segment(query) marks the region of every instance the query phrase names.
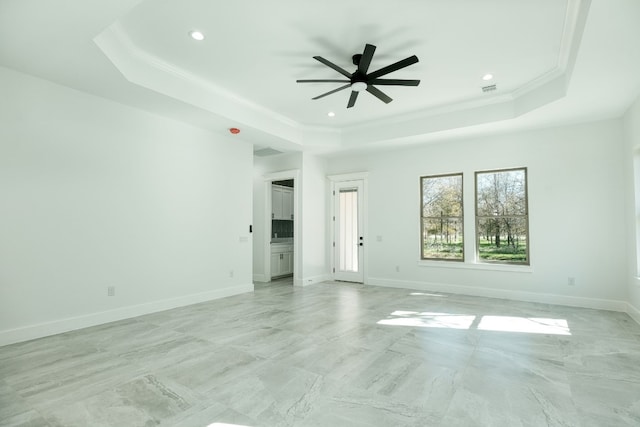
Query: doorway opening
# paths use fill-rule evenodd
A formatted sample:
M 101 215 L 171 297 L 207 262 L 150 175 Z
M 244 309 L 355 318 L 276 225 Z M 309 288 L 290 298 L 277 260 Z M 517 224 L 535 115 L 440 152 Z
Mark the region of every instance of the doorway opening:
M 272 181 L 271 188 L 271 225 L 270 242 L 271 246 L 270 261 L 270 280 L 281 279 L 289 277 L 293 278 L 293 267 L 294 249 L 293 245 L 294 231 L 294 199 L 293 195 L 295 186 L 293 179 Z
M 300 236 L 298 216 L 299 208 L 299 170 L 292 170 L 265 175 L 264 194 L 265 207 L 264 220 L 264 245 L 263 249 L 264 269 L 264 280 L 266 284 L 272 283 L 276 284 L 290 281 L 294 285 L 300 272 L 299 249 Z

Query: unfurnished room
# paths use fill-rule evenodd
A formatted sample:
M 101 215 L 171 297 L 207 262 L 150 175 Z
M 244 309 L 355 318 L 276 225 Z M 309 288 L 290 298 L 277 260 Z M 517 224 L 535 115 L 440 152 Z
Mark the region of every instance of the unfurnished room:
M 219 2 L 200 0 L 0 0 L 0 425 L 10 427 L 257 427 L 261 426 L 610 427 L 640 425 L 640 0 L 417 0 L 380 1 L 242 0 Z

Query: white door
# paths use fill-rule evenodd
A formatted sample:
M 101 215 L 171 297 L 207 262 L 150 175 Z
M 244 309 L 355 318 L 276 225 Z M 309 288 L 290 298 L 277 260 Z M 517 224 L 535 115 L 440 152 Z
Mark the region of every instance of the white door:
M 289 220 L 293 220 L 293 189 L 288 188 L 282 190 L 282 219 Z
M 282 254 L 280 253 L 272 253 L 271 256 L 271 270 L 270 274 L 272 278 L 281 275 L 281 263 L 280 258 Z
M 338 280 L 362 283 L 364 279 L 364 248 L 363 223 L 364 211 L 363 196 L 364 182 L 360 180 L 335 182 L 334 207 L 335 205 L 334 238 L 335 253 L 334 262 L 334 279 Z
M 286 274 L 292 274 L 293 272 L 293 252 L 286 252 L 282 254 L 281 274 L 285 275 Z
M 272 190 L 272 219 L 278 220 L 283 219 L 283 192 L 281 188 L 273 185 Z

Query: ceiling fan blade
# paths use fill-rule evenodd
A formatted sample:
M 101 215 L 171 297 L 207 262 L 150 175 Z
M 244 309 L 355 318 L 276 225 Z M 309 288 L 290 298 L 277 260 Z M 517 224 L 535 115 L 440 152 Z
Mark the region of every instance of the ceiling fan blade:
M 366 44 L 364 51 L 358 65 L 358 71 L 362 73 L 362 74 L 366 74 L 370 65 L 373 56 L 377 46 Z
M 421 80 L 416 80 L 394 79 L 373 79 L 367 81 L 368 84 L 381 85 L 389 85 L 410 86 L 418 86 Z
M 398 70 L 419 62 L 418 57 L 414 55 L 404 59 L 388 66 L 382 68 L 372 73 L 367 76 L 368 79 L 374 79 Z
M 350 108 L 354 106 L 358 96 L 359 92 L 355 91 L 352 91 L 351 95 L 348 102 L 347 108 Z
M 391 98 L 387 95 L 375 87 L 371 85 L 368 85 L 366 90 L 370 93 L 372 94 L 382 101 L 388 104 L 392 101 L 392 98 Z
M 312 99 L 314 100 L 319 99 L 321 98 L 337 92 L 345 89 L 351 86 L 351 84 L 350 83 L 320 95 L 313 98 Z
M 303 79 L 299 80 L 296 80 L 297 83 L 318 83 L 329 82 L 350 83 L 350 80 L 322 79 Z
M 327 66 L 333 69 L 346 77 L 350 79 L 352 74 L 348 72 L 342 68 L 323 58 L 319 56 L 314 56 L 313 58 Z

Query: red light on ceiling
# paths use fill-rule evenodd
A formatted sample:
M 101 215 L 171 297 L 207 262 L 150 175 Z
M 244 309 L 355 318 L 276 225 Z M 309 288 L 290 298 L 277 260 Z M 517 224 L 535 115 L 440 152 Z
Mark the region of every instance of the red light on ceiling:
M 240 129 L 234 127 L 229 129 L 230 133 L 236 135 L 234 134 L 238 134 L 240 133 Z

